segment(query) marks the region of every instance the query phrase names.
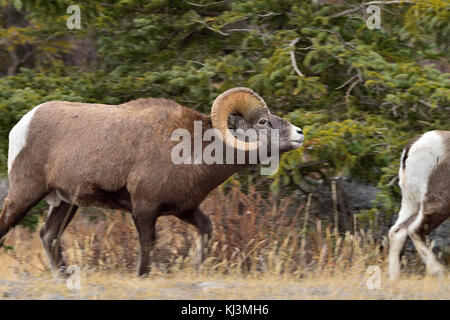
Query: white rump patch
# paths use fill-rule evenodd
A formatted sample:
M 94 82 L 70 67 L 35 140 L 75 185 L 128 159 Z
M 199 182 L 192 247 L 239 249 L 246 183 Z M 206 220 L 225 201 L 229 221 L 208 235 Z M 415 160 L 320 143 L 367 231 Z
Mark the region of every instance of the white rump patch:
M 26 146 L 27 139 L 29 127 L 33 117 L 38 108 L 44 104 L 40 104 L 31 110 L 23 116 L 20 120 L 12 129 L 9 134 L 8 164 L 8 174 L 11 169 L 15 159 L 23 148 Z
M 435 131 L 431 131 L 426 133 L 413 144 L 410 149 L 406 160 L 405 169 L 400 163 L 399 176 L 399 182 L 402 192 L 402 203 L 398 218 L 391 230 L 397 230 L 404 223 L 414 216 L 419 214 L 419 210 L 421 205 L 425 199 L 427 193 L 429 177 L 436 166 L 445 157 L 445 145 L 441 136 Z M 402 158 L 403 160 L 405 151 L 403 151 Z M 415 225 L 413 222 L 411 225 Z
M 442 138 L 436 131 L 430 131 L 425 134 L 411 146 L 406 161 L 406 167 L 402 176 L 401 174 L 401 183 L 402 189 L 407 189 L 402 191 L 407 193 L 411 199 L 422 202 L 427 192 L 428 182 L 429 177 L 434 169 L 440 161 L 444 160 L 446 149 L 446 147 Z

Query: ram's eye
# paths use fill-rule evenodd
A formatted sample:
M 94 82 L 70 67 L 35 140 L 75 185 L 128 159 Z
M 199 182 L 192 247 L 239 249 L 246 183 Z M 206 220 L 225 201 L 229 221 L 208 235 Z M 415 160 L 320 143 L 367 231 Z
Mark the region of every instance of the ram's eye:
M 267 124 L 268 122 L 268 120 L 266 119 L 260 119 L 258 122 L 259 125 L 263 126 Z

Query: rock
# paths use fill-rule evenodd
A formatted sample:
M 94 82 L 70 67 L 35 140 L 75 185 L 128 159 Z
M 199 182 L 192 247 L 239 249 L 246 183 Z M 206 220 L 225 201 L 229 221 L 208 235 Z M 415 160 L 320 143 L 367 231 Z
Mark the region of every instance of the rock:
M 376 197 L 379 191 L 377 188 L 371 185 L 347 179 L 343 179 L 340 184 L 343 192 L 346 196 L 348 200 L 349 209 L 354 212 L 356 212 L 364 209 L 368 209 L 372 207 L 371 201 L 375 200 Z
M 336 179 L 337 208 L 339 221 L 339 228 L 340 232 L 353 231 L 354 224 L 353 215 L 362 210 L 370 209 L 374 206 L 370 203 L 374 200 L 379 192 L 378 188 L 369 184 L 358 181 L 349 177 Z M 313 191 L 313 200 L 312 202 L 310 216 L 313 222 L 317 218 L 326 221 L 334 222 L 334 213 L 333 208 L 334 204 L 332 192 L 332 183 L 324 185 L 319 181 L 311 181 L 318 186 L 312 188 L 305 183 L 301 187 L 305 190 Z M 304 204 L 306 201 L 306 195 L 301 195 L 300 200 Z

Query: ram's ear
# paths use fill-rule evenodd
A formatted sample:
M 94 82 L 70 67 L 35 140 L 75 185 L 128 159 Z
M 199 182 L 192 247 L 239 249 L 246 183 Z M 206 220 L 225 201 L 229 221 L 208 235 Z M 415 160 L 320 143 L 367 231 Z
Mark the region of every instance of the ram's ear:
M 238 129 L 246 129 L 246 123 L 244 119 L 239 115 L 235 114 L 230 114 L 228 117 L 228 128 L 231 129 L 237 130 Z

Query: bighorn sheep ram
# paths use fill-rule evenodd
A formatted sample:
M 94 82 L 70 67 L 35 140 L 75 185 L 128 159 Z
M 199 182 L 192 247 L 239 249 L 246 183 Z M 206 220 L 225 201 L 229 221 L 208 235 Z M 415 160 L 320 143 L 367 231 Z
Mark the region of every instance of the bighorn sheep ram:
M 279 153 L 300 148 L 304 138 L 302 130 L 283 119 L 271 114 L 263 99 L 248 88 L 233 88 L 219 95 L 213 103 L 210 117 L 166 99 L 139 99 L 119 105 L 109 105 L 56 101 L 46 102 L 29 111 L 10 132 L 8 163 L 10 189 L 0 219 L 0 239 L 27 214 L 36 203 L 45 198 L 50 206 L 47 219 L 40 232 L 41 239 L 53 271 L 61 271 L 65 265 L 60 245 L 53 247 L 75 214 L 79 206 L 119 209 L 130 211 L 139 236 L 140 248 L 138 267 L 138 276 L 149 272 L 150 253 L 155 239 L 155 224 L 159 215 L 174 215 L 197 228 L 198 234 L 199 261 L 203 261 L 204 236 L 212 234 L 211 220 L 198 208 L 209 192 L 236 172 L 252 164 L 219 164 L 174 164 L 171 160 L 171 151 L 176 143 L 171 138 L 172 131 L 181 128 L 193 133 L 195 121 L 200 121 L 204 129 L 214 129 L 221 133 L 219 142 L 225 147 L 244 152 L 246 156 L 261 145 L 262 133 L 256 137 L 257 141 L 237 139 L 230 129 L 253 129 L 258 132 L 265 132 L 266 138 L 273 133 L 278 132 Z M 258 158 L 259 163 L 264 159 Z
M 403 151 L 399 173 L 399 182 L 402 192 L 402 201 L 398 219 L 389 232 L 390 247 L 389 256 L 389 274 L 391 279 L 398 279 L 400 270 L 400 254 L 408 235 L 412 240 L 426 266 L 427 272 L 431 274 L 442 274 L 445 269 L 437 260 L 432 251 L 424 241 L 426 236 L 450 216 L 450 131 L 432 131 L 426 133 L 410 142 Z

